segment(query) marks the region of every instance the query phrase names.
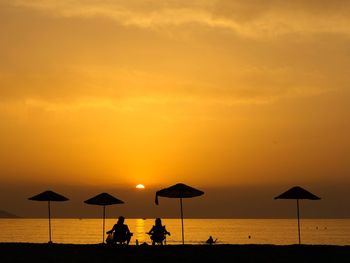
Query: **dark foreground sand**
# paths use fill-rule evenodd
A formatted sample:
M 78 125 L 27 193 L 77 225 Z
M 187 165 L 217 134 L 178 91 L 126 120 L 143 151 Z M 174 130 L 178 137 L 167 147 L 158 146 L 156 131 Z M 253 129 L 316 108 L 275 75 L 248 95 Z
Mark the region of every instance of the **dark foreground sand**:
M 143 246 L 131 246 L 113 247 L 98 245 L 79 245 L 57 244 L 50 245 L 46 244 L 12 243 L 0 243 L 0 263 L 15 262 L 35 262 L 39 263 L 44 262 L 109 262 L 271 262 L 337 262 L 350 262 L 350 246 L 308 245 L 275 246 L 273 245 L 215 245 L 211 246 L 203 245 L 190 245 L 180 246 L 170 245 L 161 247 Z

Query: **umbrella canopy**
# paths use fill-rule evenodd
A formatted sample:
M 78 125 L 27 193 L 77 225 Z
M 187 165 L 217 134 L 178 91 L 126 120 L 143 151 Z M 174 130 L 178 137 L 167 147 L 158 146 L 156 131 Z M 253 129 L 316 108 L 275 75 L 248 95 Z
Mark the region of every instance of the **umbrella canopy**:
M 299 244 L 301 244 L 300 224 L 299 202 L 299 199 L 318 200 L 322 199 L 321 198 L 298 186 L 296 186 L 291 188 L 285 192 L 274 198 L 275 199 L 295 199 L 297 204 L 297 212 L 298 228 L 298 232 Z
M 95 205 L 103 206 L 103 227 L 102 231 L 103 231 L 102 239 L 102 243 L 106 242 L 105 241 L 104 237 L 105 231 L 105 207 L 109 205 L 118 204 L 122 204 L 125 202 L 123 201 L 118 199 L 111 195 L 107 193 L 101 193 L 89 199 L 84 201 L 84 203 L 88 204 Z
M 102 193 L 100 194 L 95 196 L 89 199 L 84 201 L 84 203 L 94 205 L 106 206 L 116 204 L 123 204 L 124 202 L 107 193 Z
M 28 198 L 29 200 L 38 201 L 65 201 L 69 200 L 69 199 L 59 194 L 49 190 L 41 193 L 32 197 Z
M 165 188 L 156 192 L 156 197 L 155 202 L 158 206 L 159 203 L 158 196 L 172 198 L 190 198 L 200 196 L 204 194 L 204 192 L 184 184 L 180 183 L 177 184 L 167 188 Z
M 53 201 L 55 202 L 68 201 L 69 199 L 59 194 L 49 190 L 48 190 L 27 199 L 34 201 L 47 201 L 48 203 L 48 210 L 49 228 L 49 243 L 52 243 L 51 236 L 51 202 Z
M 161 196 L 161 197 L 174 198 L 179 198 L 180 200 L 181 221 L 182 227 L 182 244 L 184 244 L 184 233 L 183 216 L 183 212 L 182 199 L 185 198 L 190 198 L 200 196 L 204 194 L 204 192 L 184 184 L 180 183 L 177 184 L 167 188 L 162 189 L 156 192 L 155 202 L 158 206 L 159 202 L 158 197 Z
M 302 188 L 298 186 L 295 186 L 278 196 L 273 199 L 304 199 L 315 200 L 319 200 L 321 199 L 317 196 Z

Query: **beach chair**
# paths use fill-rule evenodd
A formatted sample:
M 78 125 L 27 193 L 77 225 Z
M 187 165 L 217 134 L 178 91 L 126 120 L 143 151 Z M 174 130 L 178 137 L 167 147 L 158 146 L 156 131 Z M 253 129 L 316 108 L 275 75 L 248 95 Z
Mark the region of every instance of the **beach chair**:
M 132 235 L 133 237 L 133 233 L 126 234 L 123 236 L 119 235 L 115 235 L 115 233 L 113 232 L 111 233 L 109 233 L 106 239 L 106 243 L 109 244 L 123 245 L 127 245 L 131 238 Z
M 171 233 L 168 232 L 155 232 L 151 233 L 146 233 L 149 234 L 152 241 L 152 244 L 155 245 L 166 245 L 166 235 Z
M 161 235 L 163 236 L 157 235 L 151 235 L 152 244 L 155 245 L 166 245 L 166 235 Z

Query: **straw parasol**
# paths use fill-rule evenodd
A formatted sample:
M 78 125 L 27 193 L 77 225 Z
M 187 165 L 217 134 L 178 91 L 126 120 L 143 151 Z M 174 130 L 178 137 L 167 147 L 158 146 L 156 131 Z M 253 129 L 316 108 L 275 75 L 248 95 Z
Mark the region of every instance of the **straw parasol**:
M 47 201 L 48 203 L 48 210 L 49 228 L 49 243 L 52 243 L 51 236 L 51 203 L 52 201 L 56 202 L 60 202 L 69 200 L 69 199 L 59 194 L 49 190 L 47 191 L 45 191 L 39 194 L 29 198 L 27 199 L 34 201 Z
M 299 244 L 301 244 L 300 225 L 299 203 L 300 198 L 301 199 L 316 200 L 320 200 L 321 198 L 298 186 L 295 186 L 278 196 L 273 199 L 296 199 L 297 207 L 297 214 L 298 226 L 298 230 Z
M 180 200 L 181 221 L 182 227 L 182 244 L 184 244 L 184 233 L 183 214 L 183 210 L 182 199 L 185 198 L 190 198 L 200 196 L 204 194 L 204 192 L 186 185 L 181 183 L 177 184 L 167 188 L 162 189 L 156 192 L 155 204 L 159 205 L 158 196 L 172 198 L 179 198 Z
M 95 205 L 103 206 L 103 228 L 102 243 L 106 242 L 105 241 L 104 239 L 105 231 L 105 207 L 109 205 L 118 204 L 123 204 L 124 202 L 107 193 L 101 193 L 89 199 L 84 201 L 84 203 L 88 204 Z

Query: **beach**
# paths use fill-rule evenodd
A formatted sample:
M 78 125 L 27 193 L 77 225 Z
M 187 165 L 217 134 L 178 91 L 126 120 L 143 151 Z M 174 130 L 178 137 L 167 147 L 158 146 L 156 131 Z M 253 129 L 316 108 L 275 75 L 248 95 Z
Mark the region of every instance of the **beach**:
M 12 243 L 11 243 L 0 243 L 0 262 L 4 263 L 11 262 L 63 262 L 67 263 L 90 262 L 217 262 L 221 261 L 228 262 L 300 262 L 350 262 L 350 246 L 314 245 L 290 245 L 284 246 L 272 245 L 189 245 L 145 246 L 137 246 L 133 245 L 127 246 L 89 245 L 55 244 Z

